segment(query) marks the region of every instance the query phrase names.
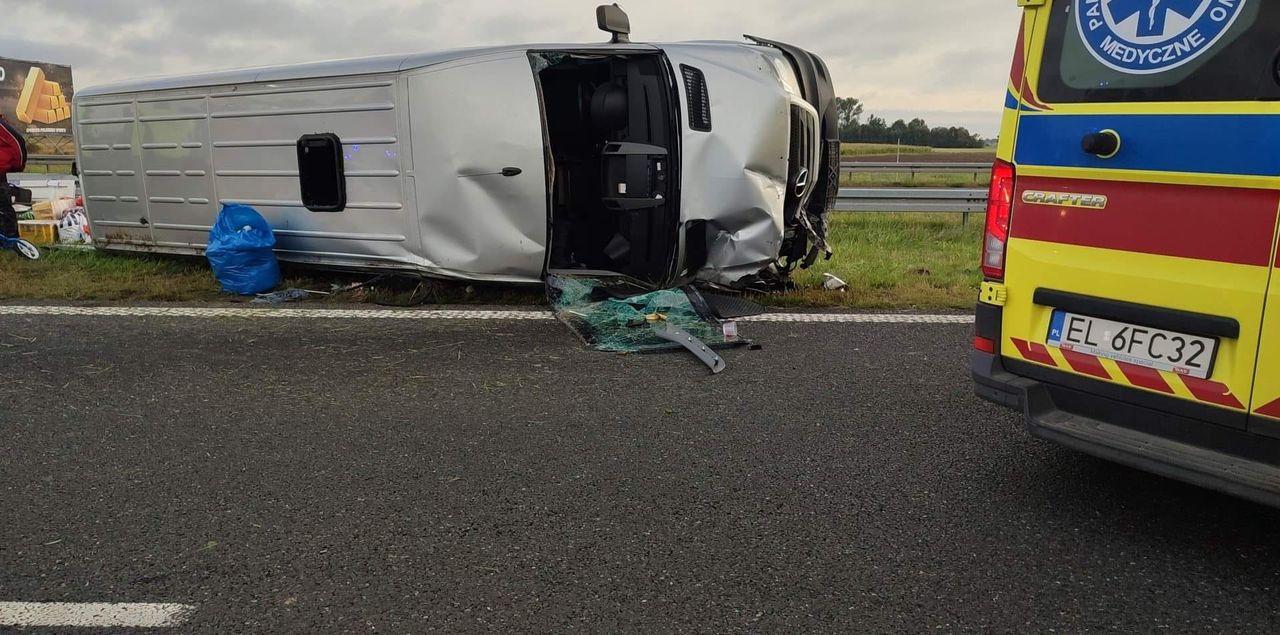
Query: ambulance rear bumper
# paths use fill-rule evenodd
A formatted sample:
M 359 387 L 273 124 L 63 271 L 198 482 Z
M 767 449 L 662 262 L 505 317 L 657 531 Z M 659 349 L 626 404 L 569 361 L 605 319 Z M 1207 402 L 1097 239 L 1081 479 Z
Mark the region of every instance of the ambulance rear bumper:
M 1022 413 L 1030 434 L 1100 458 L 1275 507 L 1280 507 L 1280 439 L 1249 432 L 1244 426 L 1234 427 L 1205 420 L 1180 411 L 1173 402 L 1158 409 L 1140 399 L 1127 399 L 1112 386 L 975 350 L 970 358 L 977 396 Z

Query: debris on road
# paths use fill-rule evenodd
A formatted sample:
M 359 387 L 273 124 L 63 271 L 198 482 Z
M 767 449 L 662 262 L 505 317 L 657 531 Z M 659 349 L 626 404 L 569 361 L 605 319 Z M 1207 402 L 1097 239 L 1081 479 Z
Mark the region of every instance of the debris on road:
M 554 313 L 589 345 L 599 351 L 627 353 L 668 351 L 686 348 L 715 373 L 725 370 L 725 361 L 713 350 L 751 345 L 751 341 L 739 337 L 736 322 L 727 321 L 715 309 L 713 303 L 723 303 L 749 315 L 752 311 L 739 300 L 736 304 L 710 299 L 692 286 L 648 292 L 641 283 L 618 277 L 577 277 L 565 275 L 550 275 L 547 280 L 548 296 Z
M 269 293 L 259 293 L 256 298 L 249 303 L 253 304 L 280 304 L 307 299 L 313 295 L 331 295 L 327 292 L 315 291 L 297 288 L 290 288 Z

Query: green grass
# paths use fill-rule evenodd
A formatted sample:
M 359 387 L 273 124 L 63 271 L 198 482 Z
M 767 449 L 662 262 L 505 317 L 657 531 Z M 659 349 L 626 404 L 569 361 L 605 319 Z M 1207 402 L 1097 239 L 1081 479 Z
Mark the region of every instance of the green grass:
M 88 251 L 52 250 L 42 248 L 42 258 L 34 262 L 25 261 L 12 251 L 0 251 L 0 299 L 76 300 L 117 300 L 196 301 L 218 299 L 218 290 L 203 262 L 195 259 L 136 257 Z
M 60 174 L 67 175 L 71 174 L 71 165 L 66 163 L 52 164 L 43 164 L 29 163 L 23 172 L 29 174 Z
M 981 229 L 981 215 L 972 217 L 968 226 L 962 226 L 959 214 L 837 214 L 833 215 L 831 237 L 837 256 L 795 276 L 800 289 L 791 293 L 755 297 L 758 302 L 777 307 L 837 307 L 859 309 L 924 310 L 967 309 L 972 305 L 980 279 L 976 270 Z M 119 254 L 91 251 L 45 250 L 41 261 L 25 261 L 11 251 L 0 251 L 0 301 L 177 302 L 246 301 L 221 292 L 203 259 Z M 541 288 L 425 281 L 414 278 L 395 278 L 368 288 L 317 297 L 313 302 L 370 303 L 396 305 L 417 303 L 536 305 L 544 301 Z M 329 292 L 333 286 L 368 281 L 372 275 L 319 272 L 286 266 L 284 286 Z M 833 292 L 822 289 L 822 273 L 831 272 L 851 285 L 848 292 Z
M 933 153 L 950 154 L 996 153 L 994 148 L 937 148 L 924 146 L 870 143 L 841 142 L 842 156 L 859 156 L 892 155 L 900 153 L 904 155 L 935 154 Z
M 982 217 L 976 214 L 964 226 L 960 214 L 845 214 L 835 213 L 831 227 L 832 246 L 837 254 L 832 260 L 816 264 L 812 270 L 798 273 L 795 279 L 801 290 L 765 299 L 769 305 L 787 307 L 835 307 L 895 310 L 959 310 L 971 308 L 981 280 L 977 265 L 979 259 Z M 830 272 L 850 285 L 848 292 L 832 292 L 821 288 L 822 274 Z
M 87 250 L 42 249 L 42 259 L 34 262 L 23 260 L 11 251 L 0 251 L 0 300 L 127 301 L 192 302 L 223 301 L 248 301 L 222 292 L 203 258 L 121 254 Z M 348 303 L 407 304 L 421 300 L 434 303 L 465 304 L 535 304 L 542 301 L 543 293 L 540 288 L 464 284 L 397 276 L 371 287 L 315 296 L 315 301 Z M 316 271 L 282 264 L 283 288 L 293 287 L 319 291 L 332 291 L 333 285 L 348 286 L 370 280 L 374 275 Z
M 859 143 L 843 142 L 841 146 L 841 152 L 843 156 L 893 155 L 898 153 L 907 154 L 925 154 L 935 152 L 933 147 L 889 144 Z

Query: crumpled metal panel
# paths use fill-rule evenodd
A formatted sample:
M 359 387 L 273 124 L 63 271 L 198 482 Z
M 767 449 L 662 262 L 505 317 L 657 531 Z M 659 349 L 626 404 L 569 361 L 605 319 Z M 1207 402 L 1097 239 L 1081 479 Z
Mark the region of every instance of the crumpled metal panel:
M 706 78 L 711 105 L 712 131 L 700 132 L 684 127 L 682 141 L 682 223 L 705 220 L 710 228 L 707 264 L 696 275 L 697 279 L 729 286 L 770 266 L 778 257 L 784 234 L 784 206 L 788 174 L 789 110 L 794 98 L 788 87 L 796 81 L 775 59 L 776 55 L 760 48 L 719 42 L 661 45 L 679 76 L 679 66 L 684 63 L 702 70 Z M 688 103 L 682 81 L 680 87 L 682 104 Z

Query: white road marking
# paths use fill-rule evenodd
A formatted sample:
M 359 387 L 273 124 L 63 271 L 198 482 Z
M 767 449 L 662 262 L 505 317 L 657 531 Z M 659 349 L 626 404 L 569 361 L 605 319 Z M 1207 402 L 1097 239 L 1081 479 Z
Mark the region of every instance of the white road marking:
M 297 319 L 375 319 L 398 320 L 514 320 L 534 321 L 553 320 L 552 314 L 543 310 L 498 310 L 364 309 L 241 308 L 205 307 L 126 307 L 26 306 L 0 305 L 0 315 L 114 317 L 254 318 Z M 804 323 L 946 324 L 971 324 L 974 320 L 972 315 L 869 314 L 864 313 L 769 313 L 763 315 L 741 318 L 741 322 Z
M 748 322 L 820 323 L 868 323 L 891 324 L 972 324 L 975 320 L 974 315 L 872 314 L 855 314 L 768 313 L 762 315 L 740 318 L 739 321 Z
M 61 306 L 0 306 L 0 315 L 123 317 L 251 318 L 316 319 L 380 319 L 403 320 L 549 320 L 553 318 L 549 312 L 537 310 L 433 310 L 407 309 L 398 310 L 380 309 L 306 309 L 191 307 L 83 307 Z
M 77 603 L 55 602 L 0 602 L 0 626 L 27 627 L 146 628 L 161 628 L 181 625 L 196 608 L 190 605 L 166 603 Z

